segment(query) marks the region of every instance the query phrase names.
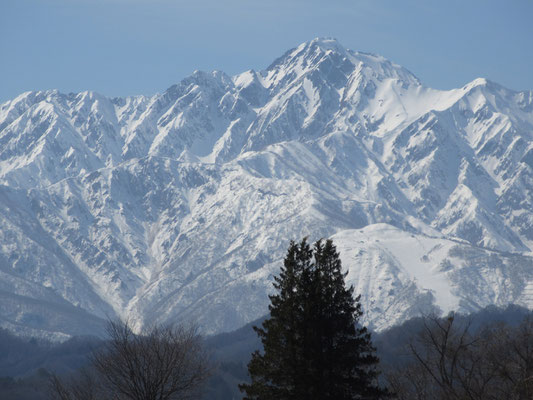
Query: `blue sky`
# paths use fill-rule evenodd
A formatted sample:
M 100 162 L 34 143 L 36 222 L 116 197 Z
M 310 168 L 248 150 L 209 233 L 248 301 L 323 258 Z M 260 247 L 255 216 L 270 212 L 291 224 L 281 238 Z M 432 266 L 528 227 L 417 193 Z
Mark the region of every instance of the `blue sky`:
M 5 101 L 25 91 L 57 88 L 65 93 L 90 89 L 111 96 L 159 93 L 197 69 L 206 70 L 218 69 L 233 74 L 250 69 L 262 70 L 288 49 L 315 37 L 335 37 L 347 48 L 380 54 L 407 68 L 429 86 L 444 89 L 459 87 L 477 77 L 485 77 L 516 90 L 533 89 L 533 0 L 289 0 L 0 0 L 0 101 Z

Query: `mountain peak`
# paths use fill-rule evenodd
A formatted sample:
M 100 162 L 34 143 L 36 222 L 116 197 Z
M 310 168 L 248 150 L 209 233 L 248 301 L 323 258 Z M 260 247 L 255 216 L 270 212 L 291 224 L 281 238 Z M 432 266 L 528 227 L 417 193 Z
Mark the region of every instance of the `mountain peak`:
M 340 53 L 346 53 L 347 49 L 339 43 L 337 39 L 329 37 L 317 37 L 310 41 L 302 43 L 299 47 L 311 47 L 315 46 L 318 47 L 324 51 L 332 51 Z
M 326 76 L 333 70 L 337 70 L 346 77 L 355 69 L 355 65 L 353 61 L 350 52 L 340 45 L 336 39 L 330 38 L 317 38 L 303 43 L 287 52 L 272 63 L 262 74 L 265 79 L 266 77 L 267 86 L 271 88 L 280 84 L 284 85 L 289 81 L 295 80 L 308 73 L 313 73 L 322 70 Z
M 479 305 L 517 303 L 533 306 L 533 258 L 524 254 L 533 248 L 533 188 L 531 155 L 533 124 L 533 93 L 503 92 L 488 80 L 476 79 L 464 90 L 443 91 L 422 87 L 408 70 L 378 55 L 348 50 L 332 38 L 315 38 L 288 51 L 266 71 L 248 71 L 230 78 L 222 72 L 196 72 L 158 96 L 111 99 L 92 93 L 29 92 L 0 107 L 0 288 L 2 295 L 0 326 L 25 332 L 72 334 L 93 329 L 96 320 L 116 315 L 131 319 L 135 327 L 194 318 L 206 332 L 231 330 L 267 312 L 268 295 L 290 239 L 334 237 L 355 290 L 361 294 L 368 322 L 381 329 L 421 312 L 460 310 L 464 313 Z
M 319 58 L 332 53 L 343 58 L 348 58 L 351 52 L 338 42 L 336 38 L 324 37 L 320 38 L 318 37 L 308 41 L 304 42 L 295 48 L 286 53 L 290 58 L 297 58 L 301 57 L 315 59 Z
M 329 80 L 332 76 L 337 78 L 342 75 L 347 78 L 354 72 L 361 71 L 367 81 L 374 80 L 382 81 L 386 79 L 397 79 L 407 86 L 411 85 L 420 86 L 420 81 L 411 72 L 381 56 L 369 53 L 353 51 L 342 46 L 336 39 L 326 37 L 309 40 L 288 51 L 282 56 L 274 61 L 262 74 L 268 82 L 267 86 L 271 87 L 283 84 L 290 80 L 299 78 L 307 73 L 314 73 L 320 69 Z
M 491 91 L 503 91 L 508 93 L 513 91 L 509 89 L 504 87 L 497 83 L 483 77 L 479 77 L 466 84 L 463 89 L 467 91 L 472 90 L 478 88 L 487 89 Z
M 480 87 L 485 87 L 491 84 L 492 83 L 485 78 L 479 77 L 469 82 L 463 86 L 463 90 L 469 90 Z

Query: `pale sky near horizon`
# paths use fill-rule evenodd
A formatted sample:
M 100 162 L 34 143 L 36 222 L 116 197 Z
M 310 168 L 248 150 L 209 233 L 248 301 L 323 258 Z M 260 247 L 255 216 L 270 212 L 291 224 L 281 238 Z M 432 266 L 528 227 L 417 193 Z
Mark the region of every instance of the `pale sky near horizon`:
M 289 49 L 315 37 L 336 37 L 346 48 L 379 54 L 407 68 L 429 86 L 441 89 L 459 87 L 478 77 L 484 77 L 516 90 L 533 90 L 533 0 L 328 0 L 22 0 L 0 0 L 0 103 L 29 90 L 59 89 L 64 92 L 91 90 L 110 96 L 159 93 L 197 69 L 209 71 L 215 69 L 234 74 L 250 69 L 261 70 Z

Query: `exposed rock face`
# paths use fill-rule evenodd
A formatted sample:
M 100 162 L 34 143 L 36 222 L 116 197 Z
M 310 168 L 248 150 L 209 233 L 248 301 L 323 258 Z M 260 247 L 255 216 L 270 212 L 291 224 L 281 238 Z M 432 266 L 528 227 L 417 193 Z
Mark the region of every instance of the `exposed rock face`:
M 63 94 L 56 91 L 26 93 L 0 107 L 0 325 L 16 331 L 56 337 L 99 330 L 102 319 L 119 315 L 137 325 L 193 318 L 209 333 L 233 329 L 265 313 L 272 282 L 290 239 L 333 237 L 350 272 L 348 278 L 362 295 L 368 324 L 380 330 L 421 312 L 458 310 L 471 311 L 489 304 L 518 303 L 533 307 L 533 92 L 515 92 L 480 78 L 459 89 L 440 91 L 425 87 L 410 72 L 378 56 L 345 50 L 334 40 L 316 39 L 286 53 L 263 72 L 248 71 L 232 78 L 221 72 L 197 72 L 158 96 L 109 99 L 95 93 Z

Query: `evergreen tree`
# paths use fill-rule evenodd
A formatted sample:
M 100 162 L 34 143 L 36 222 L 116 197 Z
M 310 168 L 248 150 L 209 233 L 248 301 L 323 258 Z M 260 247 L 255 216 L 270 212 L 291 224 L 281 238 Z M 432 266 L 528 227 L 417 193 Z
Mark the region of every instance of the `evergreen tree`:
M 253 352 L 248 368 L 252 383 L 239 386 L 246 395 L 245 399 L 264 400 L 294 400 L 301 399 L 310 400 L 377 399 L 386 395 L 385 391 L 377 386 L 377 359 L 368 330 L 357 323 L 362 314 L 359 297 L 354 298 L 352 287 L 346 288 L 345 279 L 340 260 L 332 241 L 318 241 L 312 250 L 305 239 L 300 244 L 291 243 L 279 276 L 275 278 L 276 294 L 270 296 L 270 318 L 265 320 L 261 328 L 253 327 L 263 342 L 263 352 Z

